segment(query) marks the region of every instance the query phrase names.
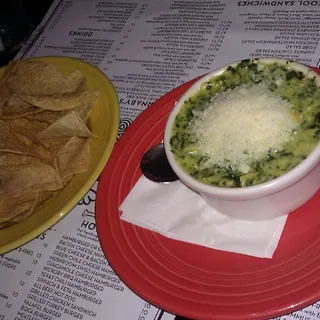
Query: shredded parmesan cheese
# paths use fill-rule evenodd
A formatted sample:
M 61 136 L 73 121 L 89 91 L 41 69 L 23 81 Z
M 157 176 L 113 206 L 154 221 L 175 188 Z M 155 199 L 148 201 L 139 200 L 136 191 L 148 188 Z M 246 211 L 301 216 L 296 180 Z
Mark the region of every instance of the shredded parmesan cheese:
M 267 88 L 262 84 L 256 84 L 249 87 L 241 86 L 232 90 L 228 90 L 211 99 L 207 108 L 201 112 L 194 111 L 195 117 L 193 124 L 193 130 L 198 140 L 200 152 L 208 157 L 208 162 L 210 165 L 215 164 L 222 166 L 230 165 L 239 170 L 245 173 L 249 172 L 251 162 L 258 160 L 271 149 L 274 150 L 281 150 L 283 144 L 289 140 L 293 129 L 298 125 L 293 118 L 290 111 L 292 106 L 289 102 Z

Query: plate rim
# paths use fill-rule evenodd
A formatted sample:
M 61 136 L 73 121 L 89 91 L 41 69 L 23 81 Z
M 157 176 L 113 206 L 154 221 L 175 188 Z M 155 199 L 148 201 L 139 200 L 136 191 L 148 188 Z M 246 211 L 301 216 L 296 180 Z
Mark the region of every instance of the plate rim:
M 169 312 L 187 317 L 193 316 L 194 317 L 199 317 L 199 315 L 190 315 L 173 308 L 168 309 L 168 307 L 165 303 L 158 300 L 156 301 L 149 297 L 148 294 L 143 294 L 143 289 L 135 287 L 135 281 L 130 281 L 123 270 L 119 271 L 108 253 L 107 247 L 108 245 L 105 241 L 103 236 L 106 231 L 105 224 L 110 222 L 102 222 L 107 219 L 104 216 L 106 213 L 104 209 L 103 209 L 106 191 L 105 193 L 104 187 L 107 183 L 108 177 L 106 175 L 108 165 L 107 165 L 101 174 L 101 178 L 98 186 L 95 207 L 96 217 L 95 215 L 98 236 L 102 249 L 111 267 L 119 276 L 125 285 L 137 295 L 143 299 Z M 289 305 L 285 308 L 274 310 L 269 307 L 262 311 L 262 313 L 246 313 L 247 319 L 256 319 L 275 317 L 296 311 L 302 308 L 306 307 L 319 300 L 320 294 L 314 292 L 307 297 L 302 298 L 299 302 Z M 167 96 L 171 94 L 176 96 L 180 95 L 198 79 L 203 76 L 201 76 L 187 82 L 184 84 L 174 89 L 154 102 L 150 107 L 139 115 L 136 119 L 141 125 L 141 119 L 151 112 L 153 105 L 157 105 L 164 104 Z M 230 314 L 227 317 L 224 313 L 223 319 L 230 319 L 228 320 L 240 319 L 238 315 Z M 134 121 L 130 130 L 130 126 L 123 135 L 125 140 L 129 134 L 134 129 Z M 318 72 L 320 72 L 320 69 L 312 67 Z M 118 148 L 116 144 L 115 149 Z M 216 314 L 215 317 L 220 316 Z M 121 142 L 122 138 L 118 141 Z M 108 214 L 110 217 L 110 212 Z

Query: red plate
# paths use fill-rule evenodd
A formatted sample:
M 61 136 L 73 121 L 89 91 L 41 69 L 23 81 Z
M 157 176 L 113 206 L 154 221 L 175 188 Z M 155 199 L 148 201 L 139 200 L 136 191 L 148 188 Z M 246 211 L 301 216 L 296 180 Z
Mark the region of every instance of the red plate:
M 292 312 L 306 306 L 320 299 L 320 191 L 309 202 L 290 215 L 273 259 L 262 259 L 210 249 L 170 239 L 120 220 L 119 206 L 141 175 L 139 167 L 140 158 L 149 147 L 161 142 L 167 117 L 175 102 L 190 86 L 194 80 L 170 92 L 158 100 L 137 118 L 117 143 L 110 159 L 101 176 L 97 193 L 96 208 L 97 231 L 102 248 L 111 266 L 127 286 L 144 299 L 155 305 L 172 313 L 195 319 L 259 319 L 273 317 Z

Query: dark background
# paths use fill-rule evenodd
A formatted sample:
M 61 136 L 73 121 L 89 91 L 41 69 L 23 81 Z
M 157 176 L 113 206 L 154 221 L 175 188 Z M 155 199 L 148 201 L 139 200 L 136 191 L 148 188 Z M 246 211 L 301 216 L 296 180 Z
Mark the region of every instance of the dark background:
M 7 64 L 9 60 L 13 59 L 23 44 L 30 36 L 32 32 L 40 22 L 49 8 L 53 0 L 43 0 L 39 1 L 29 0 L 0 0 L 0 36 L 1 40 L 0 51 L 0 66 Z

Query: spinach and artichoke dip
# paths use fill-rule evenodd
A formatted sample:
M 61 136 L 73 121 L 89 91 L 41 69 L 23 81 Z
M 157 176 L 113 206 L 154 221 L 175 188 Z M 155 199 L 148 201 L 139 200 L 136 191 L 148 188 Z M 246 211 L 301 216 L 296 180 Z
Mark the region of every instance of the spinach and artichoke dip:
M 273 179 L 289 171 L 306 158 L 319 142 L 320 132 L 320 89 L 317 85 L 314 77 L 307 77 L 304 73 L 294 70 L 290 62 L 283 64 L 273 63 L 265 64 L 257 59 L 244 60 L 235 66 L 230 66 L 221 74 L 207 81 L 198 93 L 185 101 L 175 119 L 170 142 L 171 150 L 180 166 L 193 177 L 201 182 L 222 187 L 244 187 L 259 184 Z

